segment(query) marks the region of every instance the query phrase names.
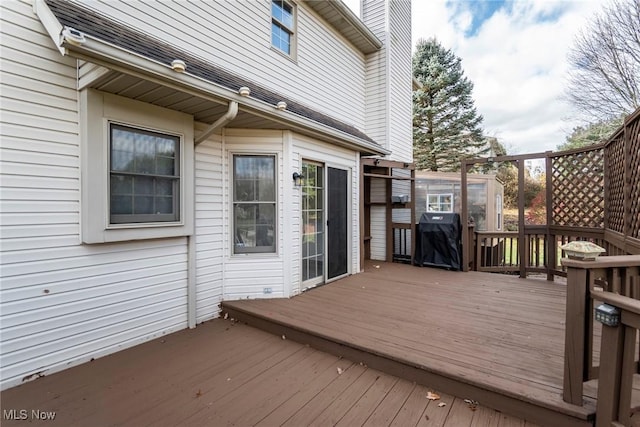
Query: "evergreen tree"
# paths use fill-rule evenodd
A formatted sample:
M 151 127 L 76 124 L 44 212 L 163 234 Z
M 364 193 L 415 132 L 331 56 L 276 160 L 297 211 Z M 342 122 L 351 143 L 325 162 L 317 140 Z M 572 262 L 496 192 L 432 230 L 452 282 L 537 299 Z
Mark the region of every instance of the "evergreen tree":
M 460 160 L 466 157 L 473 157 L 483 150 L 485 144 L 480 126 L 483 118 L 477 112 L 471 95 L 473 87 L 472 82 L 465 77 L 461 65 L 461 60 L 450 50 L 444 47 L 434 38 L 427 40 L 422 39 L 418 41 L 413 59 L 413 75 L 423 87 L 413 92 L 413 122 L 414 158 L 418 169 L 437 171 L 460 171 Z

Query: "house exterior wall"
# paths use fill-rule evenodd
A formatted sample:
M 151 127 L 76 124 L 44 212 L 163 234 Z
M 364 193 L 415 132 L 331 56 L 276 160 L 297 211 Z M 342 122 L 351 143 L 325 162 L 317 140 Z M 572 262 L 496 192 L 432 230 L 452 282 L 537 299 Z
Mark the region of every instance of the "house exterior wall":
M 392 152 L 388 157 L 394 161 L 413 162 L 411 113 L 412 109 L 411 35 L 411 4 L 409 0 L 364 0 L 362 6 L 362 16 L 365 23 L 384 44 L 383 48 L 376 52 L 368 55 L 366 59 L 366 132 Z
M 413 162 L 412 124 L 411 21 L 411 4 L 409 0 L 362 0 L 362 17 L 364 22 L 384 44 L 383 49 L 366 56 L 366 132 L 373 138 L 381 143 L 391 151 L 389 159 L 405 162 Z M 386 260 L 386 212 L 383 206 L 371 206 L 370 237 L 371 260 Z M 371 187 L 371 201 L 385 202 L 386 198 L 384 182 L 373 179 Z M 393 212 L 393 220 L 401 222 L 406 218 L 406 212 Z M 393 192 L 403 192 L 403 188 L 394 188 Z M 403 185 L 396 182 L 396 187 Z
M 1 344 L 0 375 L 3 388 L 89 360 L 187 326 L 186 309 L 187 252 L 186 237 L 97 245 L 80 245 L 80 151 L 78 94 L 76 90 L 76 60 L 60 56 L 27 2 L 2 2 L 1 31 L 3 77 L 1 143 L 2 163 L 1 220 Z
M 2 261 L 0 295 L 0 388 L 4 389 L 189 326 L 189 277 L 195 276 L 195 316 L 197 324 L 218 316 L 221 299 L 289 297 L 301 292 L 301 190 L 292 184 L 291 175 L 306 159 L 349 171 L 350 274 L 359 272 L 359 153 L 285 130 L 225 129 L 213 134 L 194 148 L 192 188 L 194 225 L 192 235 L 89 244 L 83 243 L 82 142 L 83 107 L 77 85 L 78 63 L 90 70 L 94 66 L 60 54 L 34 13 L 31 1 L 2 2 L 1 25 L 2 70 L 1 133 L 0 249 Z M 270 48 L 270 2 L 90 2 L 86 5 L 171 43 L 187 47 L 195 53 L 251 80 L 363 129 L 365 125 L 365 57 L 302 3 L 297 6 L 299 40 L 296 62 Z M 277 154 L 277 250 L 275 254 L 232 255 L 231 207 L 231 155 L 244 152 Z M 193 123 L 195 139 L 209 124 Z
M 175 1 L 101 1 L 84 1 L 84 5 L 164 41 L 178 46 L 237 75 L 247 77 L 247 83 L 254 82 L 328 115 L 340 118 L 362 130 L 365 126 L 364 71 L 365 64 L 364 55 L 342 36 L 325 24 L 317 14 L 302 2 L 296 2 L 297 28 L 297 55 L 292 59 L 271 47 L 271 1 L 197 1 L 193 2 Z
M 224 202 L 223 176 L 224 171 L 222 135 L 214 134 L 197 146 L 195 152 L 195 255 L 196 303 L 196 322 L 199 323 L 212 318 L 218 317 L 222 298 L 224 281 L 223 249 L 224 235 L 223 208 Z M 196 136 L 207 127 L 203 124 L 196 123 Z

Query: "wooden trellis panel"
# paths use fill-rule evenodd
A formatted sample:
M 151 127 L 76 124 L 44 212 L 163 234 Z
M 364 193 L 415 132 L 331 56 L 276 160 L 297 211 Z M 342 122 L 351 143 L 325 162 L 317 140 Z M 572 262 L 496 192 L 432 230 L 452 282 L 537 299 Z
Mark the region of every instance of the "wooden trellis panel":
M 620 233 L 624 233 L 624 195 L 625 189 L 624 170 L 625 156 L 623 132 L 619 132 L 611 141 L 607 147 L 606 152 L 606 166 L 607 188 L 606 194 L 607 202 L 607 210 L 605 223 L 607 228 Z
M 557 156 L 551 157 L 552 165 L 552 216 L 553 224 L 561 226 L 604 228 L 604 152 L 603 148 L 585 151 L 568 153 Z
M 635 119 L 628 123 L 625 133 L 627 141 L 629 145 L 629 166 L 628 173 L 629 177 L 627 183 L 629 190 L 629 236 L 633 238 L 640 239 L 640 114 L 635 114 Z

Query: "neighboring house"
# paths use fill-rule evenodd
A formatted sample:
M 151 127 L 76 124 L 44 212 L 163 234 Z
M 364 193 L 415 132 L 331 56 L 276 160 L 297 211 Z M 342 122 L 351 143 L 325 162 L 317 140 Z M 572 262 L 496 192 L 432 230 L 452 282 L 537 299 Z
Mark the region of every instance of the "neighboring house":
M 467 174 L 468 207 L 469 217 L 473 218 L 476 231 L 503 231 L 504 218 L 503 211 L 504 185 L 492 174 Z M 416 221 L 418 221 L 423 212 L 453 212 L 460 213 L 461 207 L 460 173 L 416 171 Z
M 361 20 L 340 1 L 295 0 L 160 2 L 75 1 L 1 1 L 2 58 L 1 139 L 2 148 L 1 215 L 2 260 L 0 376 L 3 389 L 217 317 L 221 299 L 292 297 L 303 289 L 360 271 L 360 157 L 381 156 L 402 162 L 412 162 L 411 117 L 411 45 L 409 0 L 363 0 Z

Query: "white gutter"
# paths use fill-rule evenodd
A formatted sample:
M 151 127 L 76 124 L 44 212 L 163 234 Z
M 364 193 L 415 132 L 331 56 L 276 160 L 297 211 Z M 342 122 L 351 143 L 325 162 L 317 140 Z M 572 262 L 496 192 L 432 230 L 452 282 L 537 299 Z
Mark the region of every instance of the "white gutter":
M 219 118 L 204 131 L 194 142 L 196 146 L 204 141 L 213 133 L 218 129 L 226 125 L 236 117 L 238 110 L 238 102 L 234 101 L 230 101 L 228 107 L 228 111 L 224 115 Z

